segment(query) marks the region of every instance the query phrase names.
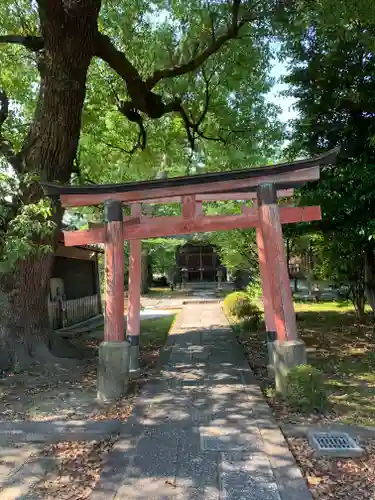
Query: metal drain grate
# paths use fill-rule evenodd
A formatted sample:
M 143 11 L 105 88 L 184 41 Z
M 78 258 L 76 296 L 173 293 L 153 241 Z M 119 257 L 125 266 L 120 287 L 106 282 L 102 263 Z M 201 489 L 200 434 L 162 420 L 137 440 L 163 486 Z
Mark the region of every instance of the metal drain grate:
M 328 432 L 312 432 L 308 435 L 310 444 L 314 449 L 317 455 L 321 456 L 344 457 L 355 457 L 360 456 L 365 452 L 362 448 L 358 446 L 354 440 L 346 433 Z

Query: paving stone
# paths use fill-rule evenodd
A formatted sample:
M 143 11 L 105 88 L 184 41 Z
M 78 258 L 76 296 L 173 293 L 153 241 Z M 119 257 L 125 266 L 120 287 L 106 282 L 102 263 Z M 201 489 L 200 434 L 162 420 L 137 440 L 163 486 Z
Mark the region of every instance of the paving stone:
M 222 498 L 225 500 L 281 500 L 276 483 L 272 483 L 268 484 L 264 484 L 262 485 L 258 484 L 251 487 L 244 487 L 239 484 L 235 485 L 233 489 L 224 489 Z
M 177 500 L 220 500 L 220 490 L 216 487 L 204 487 L 200 488 L 186 488 L 183 492 L 179 494 Z
M 289 480 L 277 483 L 278 485 L 281 500 L 313 500 L 313 497 L 304 479 L 297 479 L 293 480 Z
M 162 477 L 166 480 L 172 481 L 176 474 L 177 470 L 177 450 L 156 449 L 150 448 L 147 452 L 143 451 L 141 454 L 134 456 L 130 464 L 126 469 L 125 474 L 128 478 L 143 478 L 148 477 L 153 478 Z
M 140 440 L 142 436 L 134 436 L 133 438 L 127 439 L 122 438 L 114 444 L 110 454 L 106 458 L 100 477 L 100 479 L 90 497 L 90 500 L 109 500 L 115 497 L 117 491 L 122 483 L 125 476 L 125 472 L 134 456 L 138 441 Z
M 135 423 L 132 430 L 138 433 L 138 440 L 122 452 L 118 449 L 112 460 L 112 483 L 103 481 L 110 466 L 102 476 L 102 496 L 93 496 L 91 500 L 217 500 L 312 500 L 310 495 L 292 456 L 248 365 L 241 347 L 233 336 L 219 304 L 193 305 L 184 308 L 168 340 L 168 355 L 158 381 L 137 400 L 134 411 Z
M 142 477 L 135 478 L 131 477 L 127 477 L 119 489 L 114 499 L 116 500 L 179 500 L 178 496 L 180 492 L 175 487 L 172 480 L 167 483 L 165 478 L 156 478 Z
M 295 480 L 303 478 L 300 470 L 297 466 L 294 458 L 280 430 L 277 426 L 273 427 L 271 424 L 269 428 L 260 428 L 260 432 L 263 440 L 263 448 L 271 464 L 275 477 L 281 482 L 284 480 Z
M 232 426 L 226 425 L 225 426 L 215 425 L 200 426 L 199 430 L 201 438 L 201 447 L 202 451 L 210 450 L 215 451 L 247 450 L 254 451 L 260 450 L 262 444 L 258 434 L 255 430 L 253 434 L 244 434 L 234 423 Z
M 212 452 L 187 452 L 184 450 L 180 450 L 178 461 L 178 465 L 176 477 L 176 485 L 183 488 L 212 487 L 218 489 L 219 479 L 219 468 L 218 470 L 219 454 Z
M 35 457 L 28 460 L 16 473 L 11 475 L 3 481 L 0 487 L 0 499 L 9 500 L 26 500 L 31 488 L 44 478 L 47 472 L 53 467 L 54 463 L 50 458 L 42 457 Z
M 0 422 L 0 444 L 6 446 L 10 443 L 20 442 L 41 443 L 52 443 L 65 440 L 77 440 L 81 441 L 98 439 L 98 437 L 109 435 L 119 432 L 121 427 L 121 422 L 117 420 L 97 421 L 83 421 L 79 420 L 75 421 L 28 422 L 22 422 L 4 421 Z
M 22 466 L 29 458 L 32 455 L 38 452 L 41 449 L 35 445 L 29 444 L 19 444 L 15 443 L 11 446 L 0 446 L 0 482 L 4 481 L 5 479 L 19 470 Z
M 251 477 L 251 482 L 255 480 L 259 482 L 274 482 L 274 475 L 269 461 L 265 455 L 261 452 L 251 453 L 239 451 L 232 452 L 226 452 L 222 453 L 221 470 L 224 475 L 237 474 L 246 474 Z

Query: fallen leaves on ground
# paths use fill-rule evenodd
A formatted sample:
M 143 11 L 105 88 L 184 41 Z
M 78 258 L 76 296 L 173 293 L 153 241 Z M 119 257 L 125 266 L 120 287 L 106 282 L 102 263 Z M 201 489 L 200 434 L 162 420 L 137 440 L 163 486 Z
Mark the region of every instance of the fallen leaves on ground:
M 306 480 L 313 495 L 316 500 L 361 500 L 365 499 L 370 500 L 375 500 L 375 440 L 370 440 L 366 443 L 361 443 L 366 452 L 364 456 L 356 459 L 315 457 L 312 449 L 309 445 L 307 439 L 297 438 L 288 438 L 290 448 L 304 473 Z
M 83 345 L 91 350 L 91 356 L 78 362 L 71 370 L 64 372 L 62 377 L 58 372 L 46 376 L 41 369 L 32 373 L 9 374 L 2 380 L 0 395 L 0 409 L 3 419 L 12 420 L 51 420 L 57 418 L 61 420 L 72 419 L 99 420 L 118 420 L 125 422 L 131 414 L 137 394 L 155 366 L 159 358 L 161 346 L 150 344 L 140 349 L 141 377 L 136 381 L 130 381 L 128 395 L 114 404 L 103 405 L 95 402 L 97 375 L 97 359 L 96 354 L 99 340 L 90 340 Z M 83 500 L 88 498 L 99 479 L 105 457 L 116 442 L 117 436 L 100 440 L 80 442 L 68 441 L 46 446 L 41 455 L 49 460 L 50 466 L 43 481 L 34 487 L 32 492 L 35 498 L 42 500 Z M 38 396 L 49 403 L 46 409 L 37 408 L 35 402 Z
M 363 457 L 355 459 L 340 459 L 316 457 L 305 438 L 288 438 L 289 446 L 305 476 L 306 480 L 313 495 L 316 500 L 375 500 L 375 439 L 360 444 L 367 451 Z M 350 382 L 353 383 L 359 363 L 368 350 L 375 348 L 372 324 L 360 325 L 354 324 L 351 315 L 330 315 L 328 322 L 324 313 L 317 319 L 311 312 L 304 315 L 299 313 L 300 334 L 313 351 L 313 361 L 322 362 L 327 376 L 346 382 L 348 374 L 352 375 Z M 264 333 L 260 332 L 242 332 L 237 329 L 239 340 L 244 347 L 250 365 L 256 376 L 277 421 L 284 424 L 329 425 L 342 419 L 342 406 L 337 405 L 327 414 L 318 413 L 307 415 L 292 411 L 281 399 L 277 397 L 267 371 L 267 362 L 268 356 Z M 367 392 L 370 385 L 367 380 L 361 383 L 365 389 L 361 401 L 366 401 Z M 357 407 L 363 412 L 363 408 Z
M 51 459 L 51 468 L 44 480 L 34 488 L 33 493 L 41 500 L 51 500 L 55 499 L 64 500 L 79 500 L 88 499 L 100 476 L 104 458 L 112 448 L 117 439 L 117 435 L 103 440 L 84 442 L 62 442 L 52 445 L 46 446 L 43 451 L 42 455 Z

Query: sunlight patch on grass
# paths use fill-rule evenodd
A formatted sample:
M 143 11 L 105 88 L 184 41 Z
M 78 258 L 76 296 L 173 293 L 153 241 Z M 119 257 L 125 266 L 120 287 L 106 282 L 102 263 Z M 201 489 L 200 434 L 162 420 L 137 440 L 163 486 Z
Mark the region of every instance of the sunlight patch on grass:
M 170 315 L 161 317 L 154 319 L 146 319 L 141 322 L 140 341 L 140 346 L 145 347 L 154 346 L 152 347 L 163 346 L 166 342 L 169 331 L 175 319 L 175 315 Z
M 339 302 L 333 301 L 331 302 L 305 303 L 298 303 L 300 302 L 294 304 L 295 310 L 297 312 L 316 312 L 321 313 L 327 311 L 333 311 L 337 313 L 341 313 L 354 312 L 354 306 L 347 302 Z
M 341 422 L 375 426 L 375 336 L 373 332 L 373 326 L 370 315 L 364 325 L 356 320 L 354 309 L 349 303 L 328 302 L 330 303 L 301 303 L 295 304 L 300 338 L 306 342 L 308 362 L 324 372 L 328 388 L 330 392 L 330 400 L 333 410 Z

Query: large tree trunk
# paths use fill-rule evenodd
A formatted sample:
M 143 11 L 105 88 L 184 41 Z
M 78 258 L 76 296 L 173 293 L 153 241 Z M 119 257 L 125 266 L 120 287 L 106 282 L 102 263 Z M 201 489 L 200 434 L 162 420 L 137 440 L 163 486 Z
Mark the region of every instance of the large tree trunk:
M 97 19 L 101 3 L 96 0 L 85 0 L 66 2 L 54 1 L 40 2 L 41 29 L 44 40 L 44 49 L 39 61 L 39 67 L 41 78 L 38 103 L 36 109 L 34 119 L 22 151 L 24 172 L 35 174 L 43 181 L 69 182 L 80 134 L 82 109 L 84 101 L 87 72 L 94 50 L 94 41 L 97 31 Z M 12 274 L 0 276 L 0 297 L 7 312 L 6 317 L 0 317 L 0 338 L 5 349 L 0 360 L 3 366 L 25 361 L 33 357 L 40 358 L 47 353 L 50 346 L 47 302 L 49 283 L 53 262 L 52 254 L 41 257 L 32 256 L 19 262 Z M 39 183 L 23 186 L 23 203 L 36 203 L 42 195 Z M 61 223 L 62 211 L 56 204 L 53 217 L 59 227 Z

